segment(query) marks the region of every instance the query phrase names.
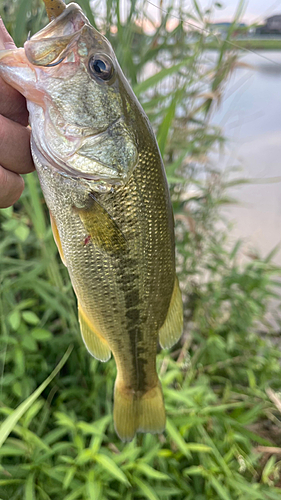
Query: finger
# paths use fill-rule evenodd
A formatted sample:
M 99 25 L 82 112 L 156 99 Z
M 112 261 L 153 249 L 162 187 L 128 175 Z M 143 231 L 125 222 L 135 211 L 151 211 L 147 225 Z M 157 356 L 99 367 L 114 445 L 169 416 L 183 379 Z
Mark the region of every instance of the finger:
M 28 121 L 28 112 L 26 106 L 26 101 L 24 97 L 17 91 L 7 84 L 0 78 L 0 113 L 6 117 L 11 119 L 27 127 Z M 5 27 L 1 18 L 0 19 L 0 49 L 12 49 L 16 47 L 11 37 L 8 33 Z
M 28 126 L 28 113 L 26 105 L 26 100 L 21 94 L 6 83 L 0 78 L 0 114 L 14 121 L 19 123 L 24 126 Z
M 13 172 L 7 170 L 0 166 L 0 208 L 6 208 L 12 205 L 18 200 L 21 195 L 24 188 L 24 183 L 23 178 L 19 175 Z
M 34 170 L 33 159 L 32 161 L 30 146 L 30 129 L 12 121 L 0 115 L 0 163 L 4 168 L 17 173 L 27 173 Z
M 26 101 L 24 97 L 20 93 L 10 86 L 0 77 L 0 114 L 14 121 L 19 123 L 24 126 L 28 126 L 28 113 L 26 105 Z
M 0 18 L 0 49 L 12 49 L 16 47 L 16 46 L 12 38 L 6 29 L 6 28 L 1 17 Z

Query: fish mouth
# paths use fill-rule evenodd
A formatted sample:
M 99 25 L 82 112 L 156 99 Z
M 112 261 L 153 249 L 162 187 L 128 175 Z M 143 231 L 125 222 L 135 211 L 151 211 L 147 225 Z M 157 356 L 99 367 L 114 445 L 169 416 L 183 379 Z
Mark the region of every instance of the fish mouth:
M 96 183 L 106 183 L 112 185 L 124 184 L 128 176 L 128 170 L 132 163 L 135 165 L 137 160 L 137 152 L 134 145 L 134 141 L 126 127 L 123 116 L 119 117 L 104 129 L 85 128 L 65 123 L 60 111 L 50 99 L 44 109 L 44 134 L 41 132 L 38 121 L 31 124 L 33 132 L 33 141 L 32 146 L 42 164 L 47 164 L 58 173 L 69 178 Z M 70 70 L 74 72 L 79 60 L 76 47 L 80 37 L 87 41 L 87 30 L 94 30 L 78 5 L 70 3 L 63 12 L 24 44 L 25 55 L 30 65 L 48 73 L 54 66 L 58 66 L 65 58 L 72 57 Z M 85 46 L 82 50 L 88 51 L 87 42 L 83 42 Z M 56 77 L 60 77 L 59 72 Z
M 45 108 L 48 97 L 44 91 L 38 87 L 38 72 L 40 68 L 44 71 L 48 72 L 54 66 L 58 65 L 72 52 L 75 45 L 83 33 L 92 28 L 91 25 L 79 6 L 71 2 L 62 13 L 45 27 L 26 41 L 23 48 L 19 48 L 4 50 L 0 50 L 0 74 L 6 82 L 20 92 L 29 100 Z
M 138 162 L 138 154 L 136 140 L 124 116 L 120 116 L 119 112 L 114 113 L 116 120 L 109 124 L 107 118 L 100 121 L 73 119 L 70 113 L 62 106 L 58 97 L 52 98 L 53 85 L 63 86 L 64 81 L 70 80 L 83 65 L 94 43 L 98 48 L 108 50 L 108 43 L 91 25 L 77 4 L 69 4 L 63 12 L 24 44 L 24 48 L 0 52 L 0 71 L 6 81 L 19 91 L 26 97 L 32 131 L 32 149 L 40 164 L 65 177 L 102 186 L 106 184 L 111 186 L 124 185 Z M 77 128 L 73 123 L 81 123 Z
M 24 47 L 25 53 L 28 60 L 32 65 L 36 66 L 51 67 L 56 65 L 63 61 L 69 51 L 75 45 L 81 34 L 85 25 L 90 26 L 87 19 L 80 8 L 77 4 L 71 3 L 67 7 L 62 13 L 45 27 L 25 42 Z

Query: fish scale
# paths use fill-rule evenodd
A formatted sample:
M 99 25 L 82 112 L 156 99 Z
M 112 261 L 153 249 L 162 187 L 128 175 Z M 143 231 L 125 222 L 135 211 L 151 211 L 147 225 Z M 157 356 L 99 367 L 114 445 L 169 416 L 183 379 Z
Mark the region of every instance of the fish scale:
M 87 190 L 81 190 L 80 196 L 73 197 L 73 180 L 65 181 L 63 199 L 59 194 L 61 190 L 61 176 L 49 170 L 49 176 L 36 158 L 33 150 L 36 167 L 47 204 L 57 224 L 66 263 L 74 288 L 84 310 L 95 325 L 99 325 L 100 330 L 114 352 L 116 331 L 123 330 L 122 350 L 125 357 L 120 362 L 125 368 L 124 380 L 128 380 L 135 391 L 144 390 L 151 385 L 144 373 L 138 382 L 136 376 L 137 364 L 129 369 L 126 359 L 127 345 L 131 345 L 131 351 L 135 353 L 136 345 L 142 341 L 151 355 L 154 367 L 157 347 L 157 338 L 155 334 L 160 328 L 165 318 L 162 312 L 168 310 L 170 300 L 174 284 L 174 254 L 173 239 L 171 238 L 170 248 L 162 243 L 167 239 L 169 228 L 166 223 L 167 217 L 167 204 L 164 196 L 155 196 L 147 187 L 158 182 L 154 177 L 162 178 L 162 166 L 159 161 L 158 168 L 151 168 L 153 157 L 148 151 L 139 154 L 139 162 L 128 184 L 123 188 L 118 188 L 114 194 L 100 196 L 103 206 L 117 222 L 128 244 L 127 256 L 113 257 L 103 253 L 91 243 L 83 247 L 86 234 L 85 229 L 78 214 L 73 209 L 75 204 L 87 206 L 88 198 Z M 132 310 L 126 299 L 131 300 L 136 289 L 140 299 L 137 304 L 132 304 L 136 310 L 141 300 L 142 310 L 146 312 L 146 323 L 140 315 L 138 321 L 128 321 L 128 311 Z M 139 339 L 135 338 L 136 327 L 140 328 Z M 89 268 L 84 262 L 90 262 Z
M 181 337 L 183 316 L 181 295 L 175 271 L 175 249 L 173 215 L 164 167 L 154 134 L 147 118 L 125 78 L 108 41 L 94 29 L 77 4 L 69 4 L 60 16 L 25 43 L 24 48 L 0 52 L 0 74 L 26 96 L 32 132 L 32 153 L 42 189 L 51 217 L 52 230 L 62 260 L 67 267 L 77 299 L 81 334 L 88 351 L 99 360 L 106 362 L 112 353 L 117 365 L 117 375 L 114 392 L 114 417 L 115 429 L 122 440 L 131 440 L 137 432 L 163 432 L 165 425 L 165 412 L 161 385 L 156 370 L 156 358 L 158 343 L 164 348 L 172 346 Z

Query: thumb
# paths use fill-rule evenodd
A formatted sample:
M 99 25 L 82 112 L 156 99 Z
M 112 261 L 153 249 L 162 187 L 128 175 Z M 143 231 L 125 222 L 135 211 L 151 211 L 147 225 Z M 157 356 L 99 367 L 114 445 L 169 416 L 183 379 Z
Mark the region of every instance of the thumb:
M 12 38 L 9 34 L 5 26 L 1 17 L 0 18 L 0 49 L 12 49 L 16 47 L 14 42 Z

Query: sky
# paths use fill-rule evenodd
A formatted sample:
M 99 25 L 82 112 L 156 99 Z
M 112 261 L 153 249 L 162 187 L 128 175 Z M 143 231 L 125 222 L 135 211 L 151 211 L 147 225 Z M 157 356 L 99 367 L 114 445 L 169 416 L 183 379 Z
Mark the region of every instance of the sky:
M 268 17 L 275 14 L 281 14 L 281 0 L 249 0 L 246 4 L 246 8 L 243 20 L 247 22 L 255 22 L 258 20 L 263 23 L 264 18 Z M 216 18 L 220 20 L 228 20 L 232 18 L 234 14 L 238 4 L 238 0 L 222 0 L 223 9 L 217 10 Z M 203 8 L 208 6 L 210 4 L 209 0 L 201 0 L 200 4 Z
M 242 20 L 247 23 L 257 23 L 263 24 L 265 18 L 275 14 L 281 14 L 281 0 L 245 0 L 246 8 Z M 233 17 L 238 6 L 239 0 L 216 0 L 224 6 L 220 9 L 216 9 L 214 17 L 214 21 L 230 21 Z M 200 6 L 204 10 L 214 3 L 215 0 L 197 0 Z M 150 4 L 149 6 L 149 10 L 154 19 L 158 17 L 159 9 L 157 9 Z M 184 0 L 182 3 L 188 11 L 189 4 L 192 11 L 192 0 Z M 160 0 L 151 0 L 152 4 L 159 5 Z M 173 1 L 174 6 L 178 5 L 178 0 Z M 168 4 L 172 4 L 170 0 Z M 166 5 L 164 1 L 162 5 Z

